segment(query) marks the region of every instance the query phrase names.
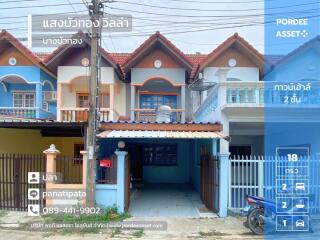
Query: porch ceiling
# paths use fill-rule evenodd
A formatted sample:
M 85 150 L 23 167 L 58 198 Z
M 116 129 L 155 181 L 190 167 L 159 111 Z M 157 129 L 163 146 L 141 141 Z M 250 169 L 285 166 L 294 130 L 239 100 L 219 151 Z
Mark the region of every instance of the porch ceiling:
M 161 138 L 182 139 L 210 139 L 221 138 L 226 139 L 227 137 L 220 133 L 214 132 L 199 132 L 171 131 L 142 131 L 136 130 L 138 131 L 130 130 L 132 131 L 126 130 L 115 130 L 111 131 L 105 131 L 97 135 L 100 138 Z
M 83 137 L 86 127 L 86 123 L 80 122 L 59 122 L 47 120 L 31 119 L 26 119 L 12 118 L 10 119 L 4 116 L 0 115 L 0 128 L 23 129 L 27 129 L 40 130 L 42 136 L 61 137 Z

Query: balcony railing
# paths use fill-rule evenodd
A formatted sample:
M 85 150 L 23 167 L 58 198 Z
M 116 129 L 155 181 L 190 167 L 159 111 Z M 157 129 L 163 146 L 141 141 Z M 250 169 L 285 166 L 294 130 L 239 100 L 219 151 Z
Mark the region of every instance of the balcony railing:
M 64 109 L 60 109 L 60 119 L 58 119 L 59 121 L 78 122 L 84 122 L 88 121 L 89 111 L 89 109 L 87 108 L 62 108 Z M 111 109 L 107 108 L 101 108 L 100 111 L 100 121 L 110 121 L 111 119 L 110 117 Z
M 245 103 L 252 104 L 263 104 L 264 102 L 264 88 L 227 88 L 226 100 L 227 104 L 239 103 L 241 104 Z
M 135 109 L 131 110 L 134 111 L 134 119 L 135 121 L 150 122 L 155 122 L 156 120 L 156 109 Z M 170 121 L 173 122 L 181 122 L 182 120 L 182 113 L 185 111 L 182 109 L 172 109 L 172 111 Z
M 9 107 L 0 107 L 0 115 L 7 115 L 19 117 L 30 118 L 36 118 L 37 109 L 35 108 L 27 108 Z
M 257 108 L 270 107 L 274 108 L 287 106 L 294 107 L 301 107 L 320 108 L 320 84 L 313 83 L 311 91 L 280 91 L 274 88 L 275 84 L 274 82 L 266 82 L 262 81 L 256 82 L 252 81 L 243 82 L 239 81 L 237 82 L 221 82 L 209 91 L 208 95 L 196 110 L 194 115 L 197 121 L 210 121 L 214 115 L 213 112 L 222 110 L 226 108 Z
M 293 103 L 297 102 L 290 102 L 292 98 L 297 99 L 298 103 L 306 105 L 320 105 L 320 91 L 316 90 L 310 92 L 296 91 L 297 92 L 291 91 L 279 91 L 268 89 L 263 88 L 227 88 L 226 101 L 227 105 L 236 104 L 248 104 L 258 104 L 262 106 L 267 106 L 265 105 L 273 106 L 286 104 L 287 105 Z

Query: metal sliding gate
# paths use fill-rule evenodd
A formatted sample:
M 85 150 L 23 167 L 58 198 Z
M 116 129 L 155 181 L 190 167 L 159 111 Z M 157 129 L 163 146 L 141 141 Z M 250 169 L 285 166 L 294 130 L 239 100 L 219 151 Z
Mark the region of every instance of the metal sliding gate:
M 217 158 L 213 156 L 207 155 L 202 155 L 201 158 L 201 184 L 200 195 L 201 199 L 206 206 L 206 207 L 212 211 L 217 213 L 219 210 L 219 168 L 218 166 L 219 162 Z
M 45 184 L 43 183 L 35 185 L 36 184 L 28 185 L 28 172 L 46 172 L 46 160 L 44 155 L 18 154 L 0 154 L 0 209 L 16 211 L 26 211 L 28 205 L 28 188 L 39 188 L 41 194 L 41 189 L 45 189 Z M 44 206 L 45 204 L 43 200 L 40 200 L 40 207 Z M 29 201 L 30 205 L 34 202 Z

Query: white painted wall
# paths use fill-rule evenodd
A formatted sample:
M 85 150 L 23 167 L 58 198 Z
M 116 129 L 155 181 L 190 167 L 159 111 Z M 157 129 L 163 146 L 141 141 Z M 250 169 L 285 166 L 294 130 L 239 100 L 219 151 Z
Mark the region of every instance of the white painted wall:
M 259 68 L 253 67 L 238 67 L 228 68 L 212 67 L 208 67 L 204 69 L 203 74 L 204 78 L 211 81 L 218 82 L 224 81 L 223 79 L 219 79 L 217 71 L 220 69 L 228 69 L 228 72 L 226 76 L 226 79 L 231 79 L 233 78 L 238 79 L 242 81 L 259 81 Z
M 89 67 L 77 66 L 58 66 L 57 79 L 58 83 L 70 83 L 70 81 L 78 77 L 85 76 L 89 76 L 90 72 L 90 68 Z M 110 84 L 115 82 L 114 71 L 115 70 L 111 67 L 102 67 L 101 70 L 101 83 Z

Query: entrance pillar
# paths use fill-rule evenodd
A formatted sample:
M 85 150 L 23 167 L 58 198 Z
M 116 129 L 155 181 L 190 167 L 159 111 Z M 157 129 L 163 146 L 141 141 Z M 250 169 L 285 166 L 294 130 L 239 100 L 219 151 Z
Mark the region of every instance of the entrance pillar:
M 181 121 L 183 124 L 186 120 L 186 105 L 185 101 L 186 99 L 185 94 L 186 96 L 186 91 L 185 86 L 181 86 L 181 108 L 183 111 L 181 114 Z M 178 119 L 177 120 L 178 122 Z
M 49 148 L 50 149 L 48 149 L 42 152 L 46 155 L 46 173 L 55 173 L 56 171 L 56 158 L 60 153 L 60 152 L 56 147 L 54 144 L 51 144 Z M 49 182 L 47 183 L 46 184 L 46 190 L 47 192 L 51 190 L 53 188 L 54 184 Z M 46 206 L 52 206 L 52 199 L 47 199 L 46 202 Z
M 125 176 L 126 157 L 127 153 L 126 151 L 116 151 L 115 153 L 117 156 L 117 205 L 118 211 L 119 213 L 123 213 L 125 210 Z
M 131 102 L 130 117 L 131 121 L 134 121 L 135 119 L 135 110 L 134 112 L 135 106 L 136 89 L 134 85 L 131 85 Z
M 229 166 L 229 157 L 230 153 L 226 153 L 218 153 L 220 165 L 219 163 L 220 170 L 220 174 L 219 183 L 220 184 L 219 189 L 219 211 L 218 215 L 221 217 L 227 217 L 228 203 L 229 182 L 229 173 L 230 175 Z

